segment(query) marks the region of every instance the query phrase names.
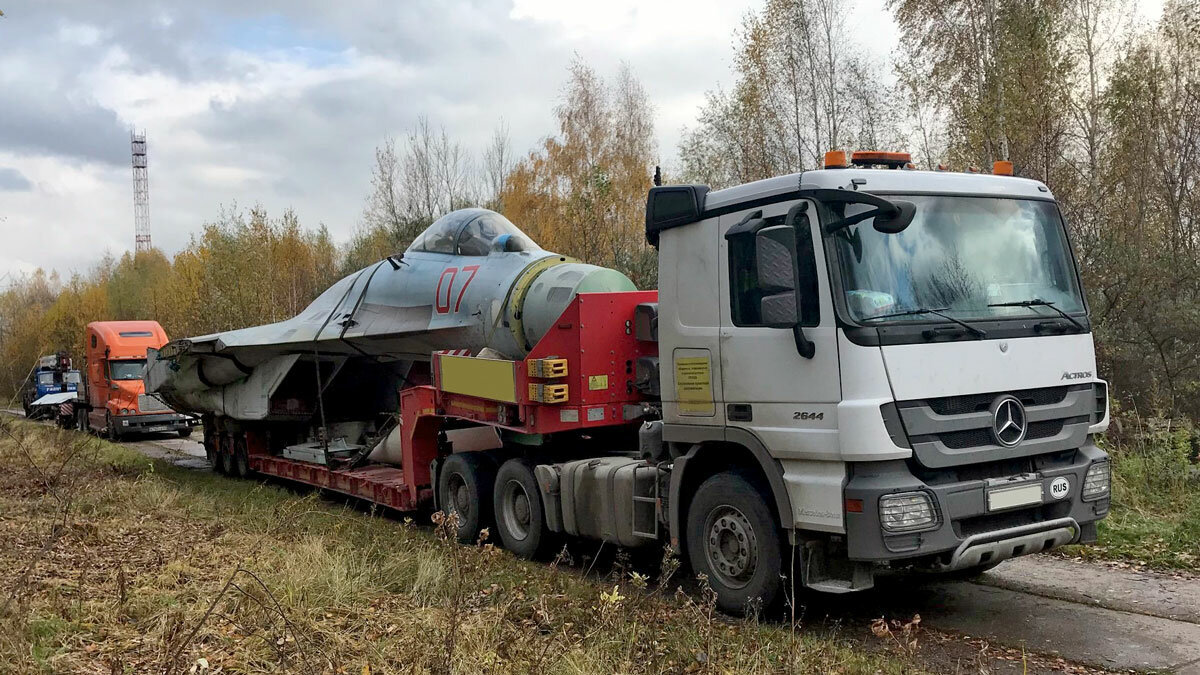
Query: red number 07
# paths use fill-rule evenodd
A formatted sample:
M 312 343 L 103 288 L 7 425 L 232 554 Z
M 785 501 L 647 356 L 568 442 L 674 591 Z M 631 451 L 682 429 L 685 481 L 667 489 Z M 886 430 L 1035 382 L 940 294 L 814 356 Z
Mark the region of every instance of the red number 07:
M 460 268 L 454 267 L 445 268 L 439 278 L 435 293 L 435 309 L 437 313 L 442 314 L 459 311 L 463 297 L 468 287 L 479 269 L 479 265 L 463 266 L 460 271 L 468 275 L 461 287 L 451 307 L 451 298 L 453 294 L 453 286 Z M 445 284 L 445 291 L 443 295 L 443 284 Z M 445 280 L 448 275 L 449 281 Z

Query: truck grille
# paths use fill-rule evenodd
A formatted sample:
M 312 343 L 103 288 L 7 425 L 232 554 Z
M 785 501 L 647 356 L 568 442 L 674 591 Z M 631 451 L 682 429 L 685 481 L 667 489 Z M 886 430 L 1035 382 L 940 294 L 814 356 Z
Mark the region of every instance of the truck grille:
M 897 407 L 917 459 L 924 467 L 935 468 L 1037 455 L 1077 448 L 1084 443 L 1097 406 L 1094 384 L 1076 385 L 897 402 Z M 990 409 L 998 397 L 1012 395 L 1021 401 L 1025 409 L 1028 426 L 1024 439 L 1016 446 L 1006 447 L 996 442 L 992 433 L 993 419 Z
M 155 397 L 144 394 L 138 395 L 138 409 L 140 413 L 147 413 L 168 412 L 172 409 Z

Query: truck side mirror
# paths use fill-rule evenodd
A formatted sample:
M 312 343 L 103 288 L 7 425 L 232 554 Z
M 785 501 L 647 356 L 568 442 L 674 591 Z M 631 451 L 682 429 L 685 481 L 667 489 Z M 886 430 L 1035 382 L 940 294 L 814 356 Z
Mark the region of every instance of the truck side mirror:
M 916 208 L 912 202 L 895 200 L 891 203 L 896 207 L 896 211 L 888 215 L 882 215 L 876 216 L 873 222 L 873 227 L 876 231 L 886 234 L 896 234 L 907 228 L 914 219 Z
M 646 240 L 653 246 L 657 247 L 660 233 L 665 230 L 689 224 L 701 220 L 706 196 L 709 191 L 708 185 L 675 185 L 650 188 L 647 199 L 645 219 Z
M 798 324 L 799 316 L 796 292 L 796 259 L 795 236 L 793 228 L 787 225 L 764 227 L 756 233 L 755 241 L 756 253 L 756 269 L 758 285 L 763 294 L 760 300 L 760 315 L 764 325 L 777 328 L 789 328 Z

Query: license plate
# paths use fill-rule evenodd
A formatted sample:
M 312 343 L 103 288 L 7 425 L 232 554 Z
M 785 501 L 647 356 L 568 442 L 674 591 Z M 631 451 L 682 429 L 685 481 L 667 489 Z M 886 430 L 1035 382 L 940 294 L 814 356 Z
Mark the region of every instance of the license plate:
M 1009 509 L 1034 504 L 1040 504 L 1043 500 L 1043 486 L 1040 482 L 1030 483 L 1012 486 L 990 489 L 987 494 L 988 504 L 988 510 L 993 511 Z
M 148 433 L 161 432 L 169 430 L 169 427 L 164 425 L 160 425 L 158 426 L 152 426 L 147 428 L 146 430 Z

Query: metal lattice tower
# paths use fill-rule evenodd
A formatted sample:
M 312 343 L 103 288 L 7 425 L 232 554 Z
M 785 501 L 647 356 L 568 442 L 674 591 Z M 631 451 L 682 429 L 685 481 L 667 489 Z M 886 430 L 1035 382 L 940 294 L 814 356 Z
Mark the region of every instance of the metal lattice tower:
M 151 248 L 151 240 L 149 214 L 148 176 L 147 155 L 147 144 L 145 132 L 131 132 L 132 164 L 134 195 L 135 243 L 135 252 L 146 251 Z

